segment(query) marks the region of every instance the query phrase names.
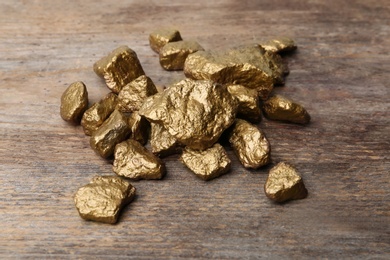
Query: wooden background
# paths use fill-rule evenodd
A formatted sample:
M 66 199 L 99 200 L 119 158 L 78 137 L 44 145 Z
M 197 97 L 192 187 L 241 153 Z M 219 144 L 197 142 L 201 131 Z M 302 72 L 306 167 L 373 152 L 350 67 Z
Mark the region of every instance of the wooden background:
M 222 1 L 155 1 L 149 0 L 95 1 L 44 1 L 2 0 L 0 7 L 0 258 L 90 258 L 121 257 L 140 259 L 193 258 L 239 259 L 270 258 L 390 258 L 390 126 L 389 106 L 390 54 L 390 4 L 389 0 L 323 1 L 318 0 Z M 177 161 L 178 155 L 166 159 L 168 174 L 164 180 L 132 182 L 139 192 L 136 200 L 125 209 L 117 226 L 83 221 L 78 215 L 71 198 L 78 187 L 87 183 L 94 175 L 113 174 L 110 165 L 91 150 L 81 128 L 69 125 L 59 117 L 60 95 L 72 81 L 82 80 L 87 85 L 91 103 L 99 100 L 108 90 L 92 70 L 92 63 L 119 45 L 126 44 L 136 51 L 147 74 L 160 86 L 182 77 L 182 72 L 165 72 L 159 65 L 157 55 L 148 47 L 148 33 L 161 26 L 173 26 L 179 29 L 185 39 L 196 39 L 207 49 L 225 48 L 259 41 L 281 35 L 294 37 L 300 49 L 287 58 L 291 71 L 285 86 L 274 90 L 302 103 L 312 115 L 312 123 L 305 127 L 263 120 L 259 125 L 264 130 L 272 145 L 273 162 L 288 161 L 300 170 L 309 191 L 309 198 L 281 205 L 272 204 L 263 194 L 263 187 L 269 167 L 254 171 L 244 170 L 230 151 L 234 170 L 221 178 L 208 182 L 199 180 Z

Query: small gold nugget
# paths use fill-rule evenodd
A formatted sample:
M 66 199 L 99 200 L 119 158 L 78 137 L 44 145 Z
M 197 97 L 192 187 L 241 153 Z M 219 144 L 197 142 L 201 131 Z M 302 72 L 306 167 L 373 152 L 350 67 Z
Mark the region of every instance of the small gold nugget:
M 265 193 L 267 197 L 274 201 L 279 202 L 283 202 L 289 200 L 298 199 L 302 199 L 307 197 L 308 193 L 307 189 L 306 189 L 302 179 L 299 175 L 297 171 L 292 165 L 283 162 L 279 163 L 270 170 L 269 175 L 266 181 L 264 188 Z
M 261 121 L 261 111 L 259 103 L 259 99 L 257 91 L 254 89 L 250 89 L 240 85 L 228 85 L 227 88 L 228 92 L 238 100 L 238 115 L 244 119 L 251 121 L 253 123 L 257 123 Z
M 161 179 L 165 174 L 165 165 L 160 159 L 150 152 L 138 142 L 134 140 L 130 139 L 116 145 L 115 150 L 115 159 L 113 165 L 113 171 L 120 176 L 122 176 L 133 180 L 146 179 Z
M 194 172 L 196 176 L 206 181 L 216 178 L 229 171 L 231 164 L 231 162 L 227 155 L 225 150 L 220 144 L 216 143 L 212 147 L 207 149 L 203 151 L 196 150 L 186 147 L 183 152 L 180 159 L 190 170 Z
M 233 127 L 232 131 L 230 135 L 229 141 L 242 165 L 246 168 L 252 168 L 256 169 L 269 163 L 270 161 L 270 145 L 263 132 L 255 126 L 244 120 L 237 119 Z
M 79 81 L 71 84 L 64 92 L 61 97 L 60 114 L 63 120 L 77 124 L 80 123 L 81 118 L 84 112 L 88 106 L 88 93 L 86 87 L 83 82 Z
M 173 137 L 164 127 L 159 124 L 155 123 L 151 123 L 151 128 L 150 143 L 152 151 L 152 153 L 158 156 L 163 157 L 176 153 L 180 152 L 181 150 L 180 145 L 176 138 Z
M 164 69 L 169 70 L 182 70 L 184 66 L 184 63 L 188 55 L 194 53 L 198 51 L 204 50 L 202 46 L 198 43 L 194 41 L 180 41 L 176 42 L 171 42 L 166 44 L 160 51 L 159 56 L 160 64 Z
M 164 90 L 164 91 L 146 99 L 139 112 L 141 116 L 145 116 L 150 122 L 159 123 L 174 137 L 181 143 L 194 149 L 203 150 L 212 146 L 219 138 L 223 131 L 233 124 L 238 105 L 236 99 L 228 93 L 225 86 L 217 84 L 211 81 L 185 79 Z
M 100 176 L 98 177 L 94 177 L 90 183 L 80 188 L 75 195 L 74 200 L 77 209 L 81 217 L 86 220 L 90 220 L 100 222 L 113 224 L 117 222 L 119 214 L 124 206 L 130 203 L 135 198 L 136 189 L 129 183 L 118 177 L 108 176 Z
M 135 52 L 127 46 L 121 46 L 111 52 L 108 56 L 104 57 L 98 61 L 94 65 L 94 69 L 95 73 L 104 78 L 108 87 L 112 92 L 117 93 L 126 85 L 132 81 L 140 76 L 145 74 L 141 65 Z
M 97 130 L 110 115 L 114 111 L 117 104 L 117 95 L 113 93 L 108 93 L 103 99 L 98 102 L 94 104 L 84 112 L 81 122 L 85 134 L 90 136 L 93 132 Z
M 130 133 L 130 130 L 128 124 L 128 120 L 122 113 L 115 109 L 114 111 L 109 117 L 92 135 L 90 139 L 90 144 L 93 149 L 104 158 L 108 158 L 110 156 L 114 153 L 115 145 L 125 140 Z
M 263 110 L 265 117 L 271 120 L 277 120 L 301 124 L 305 124 L 309 123 L 311 118 L 305 108 L 299 104 L 292 101 L 282 96 L 278 95 L 275 95 L 263 103 Z
M 260 44 L 260 46 L 264 48 L 267 52 L 268 51 L 276 53 L 280 53 L 289 52 L 294 50 L 298 47 L 297 46 L 294 41 L 290 38 L 285 37 L 281 37 L 281 38 L 274 39 Z
M 150 78 L 144 75 L 142 75 L 128 84 L 122 88 L 118 95 L 118 105 L 117 109 L 123 112 L 130 112 L 137 111 L 143 103 L 146 98 L 158 92 L 154 84 Z
M 182 39 L 179 31 L 174 29 L 160 29 L 153 32 L 149 35 L 149 39 L 150 47 L 157 53 L 159 53 L 162 47 L 163 48 L 167 43 L 172 42 L 181 41 Z
M 138 112 L 136 111 L 131 114 L 128 119 L 128 123 L 129 127 L 131 130 L 130 138 L 135 140 L 139 142 L 144 145 L 147 141 L 148 140 L 150 124 L 149 123 L 145 118 L 140 116 Z

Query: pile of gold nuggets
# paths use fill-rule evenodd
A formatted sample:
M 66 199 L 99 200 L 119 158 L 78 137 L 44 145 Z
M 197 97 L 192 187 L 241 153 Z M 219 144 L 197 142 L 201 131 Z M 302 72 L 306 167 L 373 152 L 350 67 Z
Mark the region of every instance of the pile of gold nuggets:
M 270 163 L 270 145 L 264 133 L 255 125 L 261 121 L 262 113 L 268 119 L 300 124 L 308 124 L 311 118 L 302 106 L 285 97 L 271 94 L 274 86 L 284 84 L 284 77 L 290 72 L 280 55 L 296 49 L 294 41 L 287 38 L 275 39 L 267 42 L 220 51 L 205 51 L 198 42 L 182 40 L 179 31 L 171 29 L 161 29 L 150 34 L 149 39 L 151 48 L 158 53 L 161 66 L 166 70 L 184 70 L 185 79 L 159 91 L 150 78 L 146 76 L 135 52 L 127 46 L 121 46 L 95 63 L 93 68 L 97 75 L 103 79 L 111 92 L 98 102 L 88 108 L 88 92 L 83 82 L 72 83 L 61 96 L 61 117 L 66 121 L 82 125 L 86 135 L 90 136 L 90 145 L 102 158 L 113 159 L 113 170 L 117 176 L 95 176 L 90 183 L 80 188 L 75 195 L 74 200 L 80 215 L 83 219 L 116 224 L 121 209 L 133 200 L 136 190 L 131 184 L 124 180 L 162 179 L 167 171 L 161 158 L 176 153 L 181 153 L 180 161 L 198 177 L 206 181 L 219 177 L 230 170 L 231 162 L 224 148 L 219 142 L 224 143 L 222 139 L 227 139 L 244 168 L 256 169 Z M 266 196 L 276 202 L 305 198 L 308 194 L 303 181 L 295 168 L 290 164 L 282 162 L 271 168 L 264 187 Z M 149 139 L 150 151 L 144 146 Z

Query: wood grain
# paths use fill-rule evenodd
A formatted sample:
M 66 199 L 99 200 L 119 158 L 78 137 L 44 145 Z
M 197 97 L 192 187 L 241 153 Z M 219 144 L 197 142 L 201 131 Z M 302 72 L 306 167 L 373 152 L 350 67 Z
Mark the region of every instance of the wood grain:
M 125 1 L 38 1 L 7 0 L 0 3 L 0 204 L 0 258 L 115 258 L 122 257 L 138 259 L 196 258 L 239 259 L 270 258 L 333 258 L 390 258 L 390 139 L 389 90 L 390 2 L 386 0 L 328 1 L 313 0 L 235 1 Z M 230 149 L 228 153 L 233 160 L 233 171 L 211 182 L 202 182 L 180 164 L 176 155 L 166 159 L 168 174 L 163 181 L 141 181 L 132 183 L 139 189 L 137 199 L 124 210 L 119 223 L 115 226 L 83 221 L 78 215 L 71 198 L 78 187 L 88 182 L 93 175 L 113 174 L 109 163 L 101 159 L 90 149 L 88 139 L 79 127 L 72 126 L 61 120 L 59 113 L 60 95 L 70 83 L 80 79 L 87 85 L 91 103 L 100 99 L 108 90 L 92 70 L 92 63 L 119 45 L 126 44 L 136 51 L 147 74 L 160 86 L 182 77 L 182 72 L 164 72 L 159 65 L 157 55 L 148 47 L 148 33 L 162 26 L 176 26 L 185 39 L 195 38 L 206 49 L 230 47 L 285 35 L 296 39 L 299 50 L 286 58 L 291 70 L 285 86 L 274 90 L 302 103 L 312 115 L 312 123 L 305 127 L 263 120 L 259 125 L 264 130 L 272 145 L 273 162 L 289 161 L 300 170 L 309 191 L 309 198 L 281 205 L 271 204 L 262 191 L 269 167 L 253 172 L 242 168 Z

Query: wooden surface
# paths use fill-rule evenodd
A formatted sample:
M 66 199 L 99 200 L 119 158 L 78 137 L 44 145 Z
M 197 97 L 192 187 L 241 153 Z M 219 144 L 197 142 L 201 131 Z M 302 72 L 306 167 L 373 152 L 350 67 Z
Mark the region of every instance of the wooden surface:
M 0 258 L 115 258 L 122 257 L 138 259 L 193 258 L 241 259 L 268 258 L 314 258 L 390 258 L 390 151 L 389 83 L 390 79 L 390 2 L 369 0 L 345 1 L 294 0 L 290 1 L 81 1 L 5 1 L 0 2 L 0 222 Z M 126 44 L 136 51 L 147 74 L 160 86 L 182 77 L 182 72 L 166 72 L 160 68 L 157 55 L 148 47 L 148 33 L 162 26 L 173 26 L 179 29 L 185 39 L 195 38 L 207 49 L 230 47 L 283 35 L 294 37 L 300 49 L 287 58 L 291 71 L 285 86 L 274 90 L 302 103 L 312 115 L 312 123 L 305 127 L 263 120 L 259 125 L 264 130 L 272 145 L 273 162 L 286 161 L 293 163 L 301 172 L 309 192 L 309 198 L 281 205 L 272 204 L 263 194 L 263 187 L 269 167 L 254 171 L 243 170 L 230 149 L 229 154 L 233 161 L 233 170 L 221 178 L 208 182 L 199 180 L 177 161 L 178 155 L 166 159 L 168 174 L 164 180 L 132 182 L 139 192 L 136 200 L 125 209 L 117 226 L 82 221 L 71 199 L 78 187 L 87 183 L 93 175 L 113 174 L 110 165 L 91 150 L 81 128 L 69 125 L 59 117 L 60 95 L 72 81 L 83 80 L 88 87 L 91 103 L 100 99 L 108 90 L 92 70 L 92 63 L 119 45 Z

